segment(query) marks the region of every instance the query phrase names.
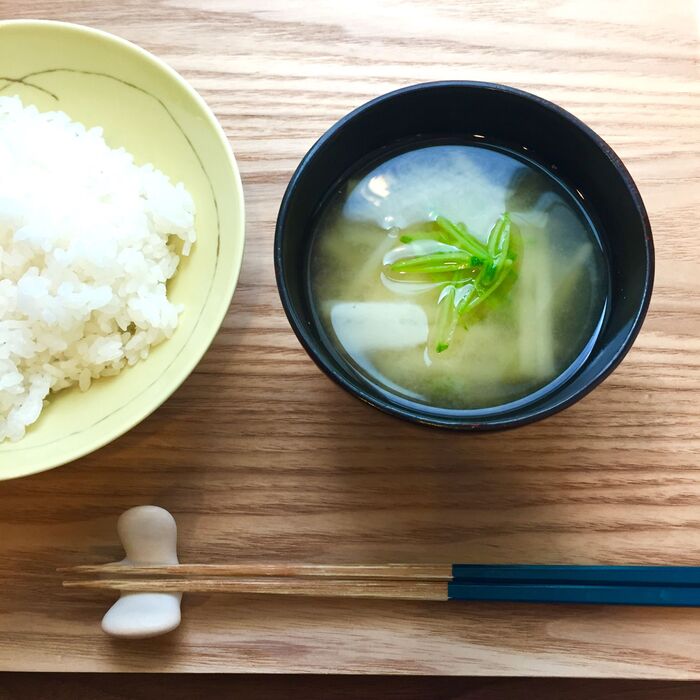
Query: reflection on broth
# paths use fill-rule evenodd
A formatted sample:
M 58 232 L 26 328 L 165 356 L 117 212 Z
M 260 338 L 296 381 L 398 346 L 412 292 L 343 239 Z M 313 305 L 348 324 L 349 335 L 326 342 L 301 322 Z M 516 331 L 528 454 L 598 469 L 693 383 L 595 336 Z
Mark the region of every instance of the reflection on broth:
M 499 406 L 528 397 L 576 370 L 590 350 L 602 322 L 608 291 L 607 270 L 603 254 L 589 221 L 575 198 L 556 180 L 527 161 L 488 146 L 445 145 L 409 150 L 346 182 L 322 213 L 313 241 L 311 259 L 311 297 L 328 339 L 365 379 L 407 402 L 452 409 L 480 409 Z

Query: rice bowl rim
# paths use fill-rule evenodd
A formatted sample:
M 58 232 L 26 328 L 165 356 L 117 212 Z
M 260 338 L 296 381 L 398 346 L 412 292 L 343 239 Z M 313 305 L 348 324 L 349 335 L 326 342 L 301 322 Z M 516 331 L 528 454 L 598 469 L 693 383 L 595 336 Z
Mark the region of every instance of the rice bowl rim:
M 167 79 L 174 80 L 195 104 L 211 129 L 226 159 L 229 171 L 233 178 L 234 191 L 230 193 L 238 203 L 234 216 L 236 230 L 240 230 L 241 244 L 238 252 L 227 263 L 227 268 L 222 282 L 223 294 L 207 297 L 202 310 L 207 309 L 209 318 L 207 326 L 213 328 L 210 338 L 199 347 L 189 348 L 194 332 L 160 375 L 168 374 L 168 382 L 148 401 L 139 406 L 132 397 L 116 410 L 132 404 L 136 409 L 115 428 L 106 432 L 94 429 L 102 421 L 114 414 L 113 410 L 100 420 L 87 426 L 84 431 L 86 439 L 73 448 L 56 452 L 56 459 L 40 460 L 38 464 L 12 468 L 11 464 L 0 466 L 0 481 L 36 474 L 58 467 L 90 454 L 123 435 L 160 407 L 182 384 L 192 372 L 213 342 L 228 311 L 239 277 L 245 241 L 245 202 L 240 172 L 229 141 L 215 115 L 204 100 L 185 79 L 164 61 L 136 44 L 111 33 L 76 23 L 51 20 L 13 19 L 0 21 L 0 36 L 5 28 L 48 28 L 92 37 L 134 54 L 141 60 L 149 63 Z M 23 449 L 22 442 L 0 444 L 0 456 L 11 460 L 12 455 L 26 450 L 38 450 L 59 443 L 60 439 Z M 179 370 L 172 372 L 172 364 L 184 355 Z M 218 201 L 212 185 L 212 197 L 217 208 Z M 158 378 L 143 390 L 148 390 L 157 382 Z M 202 161 L 205 175 L 209 177 Z M 71 433 L 66 438 L 77 434 Z

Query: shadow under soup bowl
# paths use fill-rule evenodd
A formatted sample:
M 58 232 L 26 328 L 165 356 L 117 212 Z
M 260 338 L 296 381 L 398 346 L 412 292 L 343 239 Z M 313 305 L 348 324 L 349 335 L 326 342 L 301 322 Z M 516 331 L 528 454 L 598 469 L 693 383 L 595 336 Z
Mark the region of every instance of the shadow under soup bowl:
M 468 430 L 486 430 L 513 427 L 546 417 L 574 403 L 601 382 L 618 365 L 631 346 L 644 320 L 652 289 L 654 260 L 650 226 L 639 192 L 619 158 L 599 136 L 565 110 L 531 94 L 505 86 L 471 82 L 445 82 L 416 85 L 376 98 L 340 120 L 311 148 L 294 173 L 282 201 L 277 222 L 274 253 L 278 288 L 288 320 L 308 354 L 331 379 L 360 399 L 394 416 L 429 425 Z

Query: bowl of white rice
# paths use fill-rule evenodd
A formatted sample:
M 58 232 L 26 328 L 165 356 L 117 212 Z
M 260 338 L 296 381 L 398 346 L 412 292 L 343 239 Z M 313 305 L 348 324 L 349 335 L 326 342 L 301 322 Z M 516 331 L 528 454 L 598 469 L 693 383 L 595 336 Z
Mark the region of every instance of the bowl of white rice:
M 84 456 L 120 436 L 157 408 L 185 380 L 210 345 L 228 309 L 240 269 L 244 238 L 244 204 L 240 177 L 231 149 L 220 125 L 200 96 L 167 65 L 133 44 L 97 30 L 58 22 L 0 21 L 0 294 L 0 481 L 39 472 Z

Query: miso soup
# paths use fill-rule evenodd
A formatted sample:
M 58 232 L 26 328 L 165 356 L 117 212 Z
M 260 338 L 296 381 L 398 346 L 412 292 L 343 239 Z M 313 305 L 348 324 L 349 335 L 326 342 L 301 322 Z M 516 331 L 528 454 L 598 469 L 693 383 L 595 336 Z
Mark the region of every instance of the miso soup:
M 608 294 L 607 264 L 595 230 L 579 199 L 545 169 L 508 150 L 483 144 L 424 146 L 395 155 L 347 180 L 323 209 L 313 238 L 310 259 L 311 301 L 331 346 L 344 356 L 361 376 L 384 391 L 409 403 L 460 410 L 500 407 L 547 392 L 578 369 L 590 351 L 603 322 Z

